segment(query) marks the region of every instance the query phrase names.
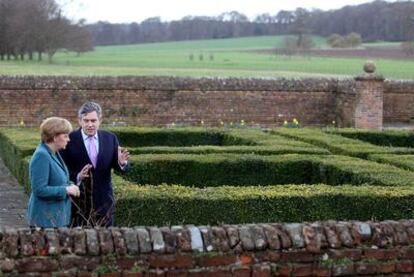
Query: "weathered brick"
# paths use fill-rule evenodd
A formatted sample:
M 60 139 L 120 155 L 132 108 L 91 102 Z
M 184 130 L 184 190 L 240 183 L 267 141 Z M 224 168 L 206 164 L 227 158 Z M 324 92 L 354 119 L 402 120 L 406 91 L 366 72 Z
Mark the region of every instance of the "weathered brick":
M 341 242 L 337 234 L 334 226 L 332 225 L 326 225 L 323 227 L 325 232 L 329 247 L 332 248 L 338 248 L 341 246 Z
M 58 231 L 58 236 L 60 247 L 60 253 L 63 254 L 69 254 L 73 253 L 73 248 L 72 250 L 73 244 L 73 237 L 71 236 L 71 232 L 69 228 L 59 228 Z
M 100 254 L 100 249 L 99 244 L 97 231 L 94 229 L 86 229 L 84 230 L 86 237 L 86 245 L 87 253 L 90 255 L 95 256 Z
M 390 274 L 395 272 L 396 264 L 394 261 L 387 261 L 389 262 L 378 263 L 377 266 L 377 272 L 380 274 Z
M 189 233 L 191 240 L 191 249 L 195 252 L 203 252 L 204 250 L 204 244 L 202 235 L 200 230 L 198 227 L 191 225 L 187 225 L 186 227 L 189 232 Z
M 238 261 L 237 257 L 233 255 L 228 255 L 218 254 L 213 256 L 209 255 L 204 255 L 196 257 L 196 264 L 201 267 L 211 267 L 222 266 L 226 266 L 234 264 Z
M 207 226 L 200 226 L 199 229 L 203 240 L 204 246 L 204 250 L 208 252 L 217 251 L 217 249 L 213 243 L 212 238 L 212 234 L 211 227 Z
M 260 264 L 258 265 L 254 265 L 252 269 L 252 277 L 270 277 L 271 275 L 271 269 L 270 265 L 264 264 Z
M 156 227 L 152 227 L 148 228 L 151 240 L 151 243 L 153 251 L 160 254 L 165 253 L 165 243 L 160 229 Z
M 292 246 L 295 248 L 304 248 L 305 246 L 305 244 L 303 236 L 303 230 L 302 232 L 303 225 L 298 223 L 289 223 L 291 224 L 286 224 L 285 223 L 284 228 L 290 236 L 290 237 L 292 241 Z
M 60 254 L 60 245 L 58 236 L 54 229 L 46 229 L 45 232 L 45 236 L 47 241 L 48 249 L 48 253 L 51 255 L 56 255 Z
M 121 231 L 123 235 L 127 249 L 128 254 L 133 255 L 138 254 L 139 252 L 138 236 L 134 229 L 130 228 L 121 228 Z
M 400 260 L 395 263 L 395 271 L 398 273 L 412 273 L 414 269 L 413 264 L 414 263 L 410 260 Z
M 354 270 L 354 265 L 352 264 L 334 264 L 331 268 L 332 277 L 333 276 L 350 276 L 354 275 L 355 271 Z
M 178 250 L 185 252 L 190 252 L 191 250 L 191 237 L 188 230 L 181 226 L 173 226 L 172 225 L 171 230 L 176 236 L 177 242 L 176 242 Z
M 116 254 L 121 256 L 127 254 L 127 248 L 125 240 L 120 229 L 116 227 L 111 227 L 110 229 L 112 236 L 114 249 Z
M 279 261 L 281 257 L 281 253 L 278 251 L 269 250 L 265 251 L 255 252 L 255 260 L 259 261 L 260 262 L 275 262 Z
M 0 261 L 0 272 L 9 272 L 14 270 L 15 266 L 15 261 L 14 259 L 10 259 L 6 258 L 1 260 Z
M 362 257 L 362 250 L 358 249 L 329 249 L 328 251 L 327 249 L 328 256 L 333 259 L 339 259 L 348 258 L 351 260 L 356 261 L 361 259 Z
M 96 269 L 100 262 L 100 258 L 98 257 L 83 257 L 72 255 L 65 255 L 59 257 L 59 263 L 60 267 L 64 270 L 74 270 L 74 269 L 82 271 L 92 271 Z
M 9 257 L 15 257 L 19 254 L 18 245 L 18 234 L 16 229 L 12 228 L 5 228 L 3 235 L 2 244 L 3 252 Z
M 105 228 L 96 228 L 98 237 L 98 242 L 101 253 L 101 254 L 105 255 L 108 254 L 112 254 L 114 251 L 114 245 L 111 231 L 109 229 Z
M 137 232 L 139 245 L 140 251 L 140 253 L 149 253 L 152 251 L 152 247 L 151 240 L 149 233 L 144 227 L 138 227 L 134 229 Z
M 347 223 L 343 223 L 339 222 L 340 223 L 335 224 L 335 228 L 342 245 L 346 247 L 353 247 L 354 243 L 351 234 L 349 226 Z
M 18 234 L 20 242 L 20 253 L 24 256 L 32 256 L 34 253 L 32 242 L 31 230 L 28 228 L 19 228 L 18 230 Z
M 307 225 L 304 225 L 302 231 L 303 231 L 303 235 L 306 248 L 307 251 L 314 253 L 319 253 L 321 248 L 321 237 L 317 235 L 317 233 L 316 229 L 311 226 Z
M 78 255 L 84 255 L 87 253 L 87 249 L 89 249 L 89 247 L 87 247 L 87 235 L 86 237 L 87 232 L 79 228 L 75 228 L 71 230 L 71 234 L 73 237 L 73 241 L 74 243 L 73 248 L 73 252 Z M 96 252 L 99 253 L 97 246 L 97 242 L 95 242 L 94 246 L 91 252 L 94 253 Z M 94 233 L 94 236 L 96 240 L 96 233 Z
M 379 260 L 388 260 L 397 259 L 399 255 L 399 254 L 398 250 L 392 249 L 366 249 L 363 251 L 363 255 L 364 257 L 370 259 L 368 258 Z
M 178 269 L 189 268 L 193 267 L 194 263 L 193 257 L 189 255 L 170 254 L 168 254 L 163 255 L 150 255 L 148 259 L 148 260 L 150 267 L 155 268 L 176 268 Z
M 333 276 L 331 270 L 329 266 L 317 265 L 313 268 L 312 272 L 312 276 L 323 277 Z
M 170 271 L 166 272 L 166 277 L 187 277 L 188 275 L 187 271 L 181 270 L 168 270 Z
M 36 228 L 32 230 L 32 243 L 35 254 L 39 256 L 43 256 L 48 255 L 48 249 L 45 236 L 44 234 L 44 230 L 39 228 Z
M 291 250 L 293 251 L 286 252 L 282 252 L 281 255 L 280 260 L 283 262 L 312 262 L 316 260 L 314 254 L 303 250 Z
M 50 272 L 57 271 L 59 267 L 59 265 L 57 261 L 48 257 L 44 257 L 40 258 L 36 257 L 32 257 L 28 258 L 23 258 L 16 261 L 15 268 L 18 272 Z
M 230 249 L 229 243 L 226 231 L 223 227 L 215 226 L 214 225 L 211 229 L 212 233 L 212 243 L 214 246 L 214 248 L 221 252 L 228 252 Z
M 240 226 L 239 231 L 239 237 L 242 243 L 242 248 L 247 251 L 251 251 L 254 250 L 255 246 L 254 240 L 252 235 L 251 232 L 250 228 L 249 228 L 246 226 Z
M 263 230 L 270 249 L 277 250 L 279 250 L 281 247 L 279 237 L 277 232 L 275 228 L 269 224 L 262 224 Z
M 354 266 L 355 272 L 356 274 L 361 275 L 376 274 L 378 271 L 378 266 L 376 263 L 360 262 L 356 262 Z
M 263 228 L 259 225 L 252 225 L 250 228 L 252 236 L 255 246 L 255 250 L 260 251 L 268 248 L 268 243 Z
M 227 235 L 229 239 L 229 245 L 233 252 L 237 253 L 241 253 L 243 251 L 242 246 L 241 240 L 239 236 L 239 234 L 238 227 L 235 225 L 225 225 L 224 227 L 227 233 Z
M 160 230 L 162 234 L 164 243 L 165 243 L 165 253 L 172 254 L 170 253 L 175 253 L 177 249 L 177 238 L 175 233 L 168 227 L 161 227 Z

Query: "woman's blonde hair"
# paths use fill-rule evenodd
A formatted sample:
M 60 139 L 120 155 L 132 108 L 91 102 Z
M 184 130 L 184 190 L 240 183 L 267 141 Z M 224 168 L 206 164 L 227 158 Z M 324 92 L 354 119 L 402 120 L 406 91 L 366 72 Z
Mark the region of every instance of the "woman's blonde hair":
M 48 143 L 53 141 L 54 137 L 55 137 L 61 134 L 67 134 L 71 132 L 72 131 L 72 127 L 71 123 L 67 120 L 63 118 L 57 117 L 50 117 L 46 119 L 45 119 L 40 126 L 41 134 L 41 141 L 44 143 Z

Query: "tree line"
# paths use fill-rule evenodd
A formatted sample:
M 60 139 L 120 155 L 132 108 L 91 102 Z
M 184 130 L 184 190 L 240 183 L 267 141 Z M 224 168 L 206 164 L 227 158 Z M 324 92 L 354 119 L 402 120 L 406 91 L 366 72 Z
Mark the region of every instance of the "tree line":
M 188 40 L 226 38 L 251 36 L 296 34 L 300 37 L 304 34 L 327 36 L 334 34 L 345 36 L 350 33 L 359 33 L 364 41 L 386 40 L 391 41 L 406 41 L 414 39 L 414 3 L 410 1 L 398 1 L 393 3 L 379 0 L 373 2 L 354 6 L 347 6 L 336 10 L 324 11 L 317 9 L 309 10 L 302 8 L 298 8 L 292 11 L 282 10 L 276 14 L 264 13 L 251 20 L 245 15 L 236 11 L 227 12 L 215 17 L 199 16 L 187 16 L 179 20 L 163 23 L 159 17 L 151 17 L 139 23 L 121 24 L 112 24 L 108 22 L 100 22 L 88 25 L 88 29 L 94 34 L 94 45 L 109 45 Z
M 19 59 L 24 60 L 26 56 L 31 61 L 37 53 L 37 60 L 42 60 L 42 55 L 46 53 L 50 63 L 57 50 L 61 49 L 65 49 L 79 53 L 93 49 L 92 35 L 88 29 L 84 26 L 84 21 L 80 21 L 76 23 L 72 23 L 69 19 L 62 15 L 62 10 L 55 0 L 0 0 L 0 59 Z

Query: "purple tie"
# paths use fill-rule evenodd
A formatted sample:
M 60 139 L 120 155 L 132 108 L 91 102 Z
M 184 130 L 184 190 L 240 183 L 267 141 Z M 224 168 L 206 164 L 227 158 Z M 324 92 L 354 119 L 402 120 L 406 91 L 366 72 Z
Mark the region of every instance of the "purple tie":
M 95 142 L 95 138 L 94 136 L 90 136 L 89 138 L 88 136 L 89 142 L 89 156 L 91 161 L 94 168 L 96 168 L 97 156 L 97 151 Z

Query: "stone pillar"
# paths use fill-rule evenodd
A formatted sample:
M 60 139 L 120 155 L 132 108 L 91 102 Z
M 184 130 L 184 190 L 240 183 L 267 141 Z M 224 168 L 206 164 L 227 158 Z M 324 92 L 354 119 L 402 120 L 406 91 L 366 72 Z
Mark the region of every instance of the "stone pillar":
M 378 129 L 382 129 L 383 125 L 383 101 L 384 81 L 383 77 L 375 73 L 376 68 L 374 62 L 367 62 L 364 66 L 364 73 L 356 77 L 355 76 L 356 86 L 356 100 L 354 114 L 354 120 L 355 128 Z

